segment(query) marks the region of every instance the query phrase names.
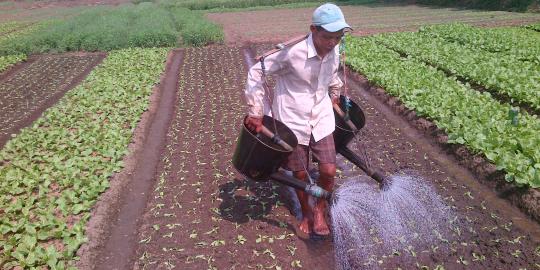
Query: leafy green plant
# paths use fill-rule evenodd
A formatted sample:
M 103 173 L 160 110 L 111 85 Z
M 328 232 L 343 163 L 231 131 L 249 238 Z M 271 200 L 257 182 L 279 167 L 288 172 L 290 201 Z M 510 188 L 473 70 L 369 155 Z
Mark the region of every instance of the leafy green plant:
M 26 55 L 22 54 L 17 54 L 19 55 L 0 56 L 0 72 L 4 71 L 5 70 L 12 65 L 21 61 L 23 61 L 27 59 Z
M 457 43 L 449 42 L 444 39 L 413 32 L 378 35 L 374 39 L 378 42 L 387 46 L 392 49 L 440 68 L 452 74 L 457 75 L 481 85 L 487 89 L 502 93 L 535 109 L 540 110 L 540 75 L 538 64 L 534 62 L 517 60 L 516 56 L 491 52 L 462 45 Z
M 524 26 L 524 28 L 536 31 L 539 31 L 540 33 L 540 23 L 535 23 L 537 24 L 532 24 Z
M 485 28 L 480 28 L 460 23 L 448 24 L 422 27 L 419 32 L 420 34 L 436 38 L 440 37 L 450 42 L 455 42 L 465 46 L 469 49 L 479 48 L 483 50 L 495 53 L 500 53 L 504 55 L 516 58 L 523 61 L 530 61 L 540 65 L 540 46 L 536 45 L 540 42 L 540 36 L 532 34 L 529 31 L 521 27 L 507 27 Z

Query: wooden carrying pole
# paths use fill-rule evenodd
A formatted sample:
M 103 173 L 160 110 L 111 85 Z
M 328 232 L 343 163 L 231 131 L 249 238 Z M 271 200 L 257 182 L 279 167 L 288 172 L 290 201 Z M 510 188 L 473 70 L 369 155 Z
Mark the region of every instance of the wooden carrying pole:
M 266 136 L 272 139 L 273 142 L 279 145 L 289 152 L 293 151 L 293 147 L 292 147 L 278 136 L 277 136 L 271 131 L 263 125 L 260 127 L 262 127 L 261 132 Z

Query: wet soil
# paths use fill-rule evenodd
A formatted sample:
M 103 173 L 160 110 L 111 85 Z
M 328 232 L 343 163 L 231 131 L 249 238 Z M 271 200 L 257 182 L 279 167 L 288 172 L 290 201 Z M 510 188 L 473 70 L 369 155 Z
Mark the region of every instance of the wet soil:
M 90 72 L 107 55 L 103 53 L 68 53 L 70 54 L 47 55 L 34 55 L 24 62 L 14 66 L 0 75 L 0 106 L 2 110 L 0 114 L 0 148 L 2 148 L 11 137 L 16 135 L 20 130 L 39 118 L 44 111 L 58 102 L 65 93 L 80 83 Z
M 139 234 L 134 245 L 116 244 L 123 252 L 108 250 L 103 254 L 116 254 L 124 259 L 120 266 L 102 265 L 110 269 L 293 269 L 301 266 L 305 269 L 334 269 L 332 239 L 296 235 L 296 220 L 293 194 L 286 188 L 270 182 L 255 182 L 244 179 L 232 166 L 231 159 L 245 109 L 242 96 L 247 69 L 243 57 L 268 49 L 270 45 L 253 45 L 253 48 L 219 46 L 185 49 L 184 60 L 180 66 L 179 85 L 172 121 L 166 133 L 165 146 L 160 153 L 161 159 L 152 178 L 144 178 L 154 186 L 145 193 L 148 201 L 137 232 L 131 230 L 132 226 L 121 227 L 119 242 L 127 235 Z M 441 265 L 446 269 L 513 269 L 538 267 L 540 238 L 540 226 L 476 180 L 474 175 L 443 149 L 378 99 L 360 83 L 349 79 L 349 94 L 364 110 L 367 124 L 359 136 L 350 146 L 355 152 L 364 147 L 373 165 L 387 172 L 413 171 L 423 177 L 425 185 L 431 185 L 455 213 L 451 223 L 440 225 L 447 227 L 449 233 L 428 247 L 412 245 L 405 250 L 398 250 L 391 254 L 379 253 L 376 248 L 359 268 L 406 269 L 425 266 L 431 269 Z M 338 156 L 339 177 L 338 184 L 348 177 L 363 173 Z M 123 201 L 126 206 L 134 205 L 134 201 Z M 135 250 L 134 256 L 130 256 L 131 249 Z

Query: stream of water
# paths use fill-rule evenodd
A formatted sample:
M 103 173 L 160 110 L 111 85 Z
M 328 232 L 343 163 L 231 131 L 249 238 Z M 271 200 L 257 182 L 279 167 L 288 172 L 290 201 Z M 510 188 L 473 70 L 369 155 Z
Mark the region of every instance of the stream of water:
M 359 269 L 376 269 L 378 264 L 378 256 L 398 254 L 412 248 L 428 248 L 437 242 L 444 240 L 442 236 L 451 235 L 447 232 L 449 218 L 453 216 L 451 210 L 433 188 L 426 184 L 421 177 L 411 172 L 390 176 L 391 184 L 387 190 L 380 190 L 378 186 L 372 184 L 373 180 L 363 176 L 351 177 L 335 190 L 332 205 L 330 209 L 332 222 L 335 253 L 336 269 L 342 270 Z

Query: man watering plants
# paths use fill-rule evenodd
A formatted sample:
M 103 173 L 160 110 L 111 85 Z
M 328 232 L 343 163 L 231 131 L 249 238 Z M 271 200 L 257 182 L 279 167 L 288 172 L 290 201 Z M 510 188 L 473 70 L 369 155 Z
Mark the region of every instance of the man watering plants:
M 332 105 L 339 102 L 340 89 L 343 84 L 338 75 L 339 58 L 338 45 L 344 34 L 350 27 L 346 22 L 342 12 L 338 6 L 329 3 L 320 6 L 314 11 L 309 35 L 301 39 L 291 41 L 259 58 L 259 62 L 250 68 L 245 95 L 249 109 L 245 124 L 252 131 L 261 132 L 263 114 L 269 114 L 289 127 L 298 138 L 298 145 L 288 157 L 283 167 L 293 172 L 293 177 L 308 182 L 308 166 L 310 153 L 318 163 L 319 175 L 318 184 L 328 191 L 332 191 L 336 172 L 336 153 L 333 137 L 335 122 Z M 302 232 L 309 234 L 328 235 L 330 231 L 325 216 L 325 211 L 328 206 L 326 200 L 318 200 L 312 208 L 308 201 L 308 195 L 301 191 L 297 191 L 302 210 L 303 217 L 298 227 Z M 271 98 L 265 88 L 265 75 L 272 75 L 276 80 L 276 85 Z

